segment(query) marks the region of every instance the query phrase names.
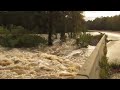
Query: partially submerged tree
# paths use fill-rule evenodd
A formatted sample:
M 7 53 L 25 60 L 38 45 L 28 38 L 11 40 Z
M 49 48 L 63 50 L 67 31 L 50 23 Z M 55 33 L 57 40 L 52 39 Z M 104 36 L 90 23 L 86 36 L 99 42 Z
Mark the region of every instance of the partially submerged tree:
M 65 33 L 71 33 L 71 38 L 72 38 L 74 34 L 76 38 L 77 36 L 77 34 L 83 30 L 83 23 L 84 21 L 82 13 L 84 12 L 80 11 L 13 11 L 9 12 L 11 11 L 8 11 L 4 12 L 0 12 L 0 25 L 4 25 L 2 26 L 7 27 L 8 30 L 12 31 L 12 28 L 15 26 L 20 26 L 24 28 L 26 30 L 30 32 L 35 34 L 36 33 L 48 34 L 48 45 L 53 45 L 52 35 L 55 34 L 60 33 L 61 37 L 61 41 L 64 42 L 65 40 Z

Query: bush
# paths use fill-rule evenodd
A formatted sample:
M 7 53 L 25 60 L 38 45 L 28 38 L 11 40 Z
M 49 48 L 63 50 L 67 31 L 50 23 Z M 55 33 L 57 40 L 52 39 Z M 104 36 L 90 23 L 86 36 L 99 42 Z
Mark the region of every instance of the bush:
M 27 34 L 29 31 L 24 28 L 25 27 L 19 26 L 13 26 L 11 29 L 11 33 L 14 34 Z
M 99 74 L 101 79 L 109 79 L 110 75 L 110 68 L 108 62 L 108 60 L 106 56 L 103 56 L 100 62 L 99 61 L 100 70 L 100 74 Z
M 81 33 L 79 37 L 79 38 L 76 39 L 76 44 L 80 47 L 88 47 L 86 46 L 91 45 L 96 46 L 100 40 L 103 36 L 105 34 L 101 33 L 99 34 L 101 35 L 96 35 L 94 36 L 90 34 L 86 34 L 85 32 L 83 33 Z
M 103 56 L 99 64 L 100 67 L 104 68 L 108 68 L 109 65 L 108 62 L 107 58 L 104 56 Z
M 84 34 L 80 34 L 80 37 L 76 39 L 76 44 L 80 47 L 87 47 L 89 44 L 92 38 L 92 35 L 90 34 L 82 33 Z
M 24 34 L 33 33 L 29 31 L 24 28 L 25 27 L 20 26 L 10 25 L 8 29 L 6 26 L 6 28 L 2 26 L 0 26 L 0 34 L 9 34 L 7 33 L 16 34 Z
M 21 37 L 19 37 L 19 43 L 16 45 L 19 47 L 37 47 L 35 46 L 46 44 L 47 42 L 45 39 L 39 36 L 33 35 L 24 35 Z
M 0 44 L 5 47 L 19 47 L 17 48 L 26 47 L 35 47 L 39 45 L 44 45 L 48 42 L 47 41 L 46 39 L 39 36 L 33 35 L 23 34 L 25 35 L 19 35 L 7 34 L 9 35 L 5 35 L 2 39 Z
M 1 43 L 0 44 L 5 47 L 15 47 L 15 46 L 18 42 L 18 40 L 17 40 L 15 35 L 7 34 L 1 38 Z
M 10 32 L 5 28 L 2 26 L 0 26 L 0 34 L 5 34 Z

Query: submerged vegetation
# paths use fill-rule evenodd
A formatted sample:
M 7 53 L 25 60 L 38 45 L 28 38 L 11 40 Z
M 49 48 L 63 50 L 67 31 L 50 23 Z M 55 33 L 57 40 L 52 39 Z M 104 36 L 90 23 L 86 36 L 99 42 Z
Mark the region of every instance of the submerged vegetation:
M 33 35 L 23 34 L 25 35 L 19 35 L 7 34 L 9 35 L 2 36 L 0 39 L 0 44 L 4 47 L 12 47 L 10 48 L 14 47 L 18 48 L 23 47 L 35 47 L 39 45 L 43 45 L 47 44 L 47 40 L 44 38 L 39 36 Z
M 47 44 L 50 46 L 53 45 L 53 41 L 52 36 L 58 34 L 58 33 L 60 34 L 60 38 L 62 42 L 65 42 L 65 33 L 70 33 L 70 37 L 72 38 L 76 37 L 77 33 L 79 32 L 83 32 L 85 27 L 85 22 L 83 17 L 85 17 L 82 15 L 83 11 L 1 11 L 0 14 L 0 34 L 4 34 L 8 32 L 8 33 L 15 34 L 48 34 Z
M 102 33 L 98 35 L 94 35 L 94 36 L 90 34 L 88 34 L 84 32 L 85 33 L 81 33 L 79 37 L 79 38 L 76 39 L 76 44 L 77 44 L 79 48 L 84 47 L 88 47 L 88 45 L 96 46 L 97 44 L 100 40 L 104 34 Z

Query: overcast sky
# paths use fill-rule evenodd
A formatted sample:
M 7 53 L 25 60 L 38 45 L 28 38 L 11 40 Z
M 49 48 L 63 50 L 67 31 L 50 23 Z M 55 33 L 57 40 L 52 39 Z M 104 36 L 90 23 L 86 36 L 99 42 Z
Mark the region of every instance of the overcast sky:
M 107 16 L 111 16 L 120 15 L 120 11 L 86 11 L 83 13 L 85 17 L 85 20 L 93 20 L 97 17 L 101 17 L 102 16 L 106 17 Z

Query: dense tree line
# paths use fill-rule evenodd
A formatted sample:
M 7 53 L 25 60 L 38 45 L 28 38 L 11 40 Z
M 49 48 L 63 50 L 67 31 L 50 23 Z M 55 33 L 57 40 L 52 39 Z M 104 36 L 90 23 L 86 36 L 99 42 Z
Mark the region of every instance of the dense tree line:
M 96 19 L 92 21 L 88 20 L 86 23 L 87 28 L 93 30 L 114 30 L 112 31 L 118 30 L 119 32 L 120 28 L 120 15 L 116 15 L 116 16 L 109 17 L 105 17 L 97 18 Z
M 83 17 L 82 13 L 84 12 L 80 11 L 1 11 L 0 14 L 0 26 L 6 27 L 7 29 L 11 31 L 11 27 L 14 25 L 18 26 L 22 26 L 23 27 L 29 31 L 36 33 L 47 33 L 48 35 L 48 44 L 51 45 L 52 45 L 52 35 L 58 33 L 62 34 L 61 35 L 61 40 L 64 41 L 65 33 L 70 33 L 71 37 L 76 37 L 78 32 L 82 31 L 83 30 L 85 29 L 82 29 L 85 23 Z

